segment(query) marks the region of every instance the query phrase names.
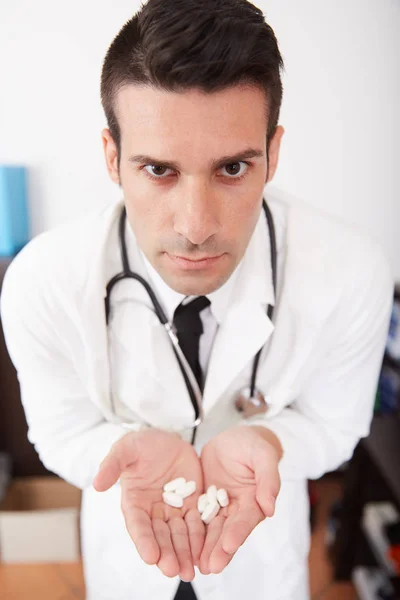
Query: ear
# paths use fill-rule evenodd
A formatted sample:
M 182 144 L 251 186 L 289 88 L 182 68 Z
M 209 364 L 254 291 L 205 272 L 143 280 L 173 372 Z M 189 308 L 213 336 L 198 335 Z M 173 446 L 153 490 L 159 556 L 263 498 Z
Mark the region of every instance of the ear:
M 112 137 L 109 129 L 105 128 L 102 132 L 102 139 L 107 169 L 110 177 L 113 182 L 120 185 L 120 181 L 118 169 L 118 153 L 116 145 Z
M 277 126 L 274 135 L 271 140 L 269 145 L 268 154 L 268 171 L 266 181 L 266 183 L 272 180 L 275 174 L 278 164 L 279 155 L 281 140 L 285 131 L 282 126 Z

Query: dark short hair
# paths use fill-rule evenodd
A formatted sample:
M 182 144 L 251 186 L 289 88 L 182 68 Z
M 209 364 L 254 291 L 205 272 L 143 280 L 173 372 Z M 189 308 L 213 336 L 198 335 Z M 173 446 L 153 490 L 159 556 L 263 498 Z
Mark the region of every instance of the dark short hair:
M 265 91 L 268 121 L 267 134 L 267 148 L 277 126 L 282 98 L 282 86 L 280 72 L 284 65 L 273 30 L 265 21 L 262 11 L 246 0 L 149 0 L 122 28 L 110 46 L 104 60 L 101 77 L 101 100 L 109 128 L 120 155 L 121 143 L 121 134 L 115 110 L 115 96 L 123 86 L 130 84 L 147 84 L 166 91 L 179 92 L 191 89 L 198 89 L 207 93 L 219 91 L 235 85 L 245 84 L 259 87 Z

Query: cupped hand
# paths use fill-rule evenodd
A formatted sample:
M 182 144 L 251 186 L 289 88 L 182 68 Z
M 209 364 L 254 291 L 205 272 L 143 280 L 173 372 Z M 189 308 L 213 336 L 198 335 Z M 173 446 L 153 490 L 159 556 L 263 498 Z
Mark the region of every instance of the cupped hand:
M 229 505 L 221 510 L 207 527 L 206 537 L 200 560 L 199 568 L 203 574 L 220 573 L 232 559 L 235 553 L 258 524 L 267 517 L 272 517 L 275 509 L 275 500 L 280 490 L 280 480 L 278 471 L 279 455 L 275 447 L 263 438 L 261 434 L 253 427 L 241 426 L 224 431 L 205 445 L 202 451 L 201 458 L 205 489 L 214 484 L 219 488 L 226 488 L 230 501 Z
M 165 575 L 171 577 L 178 575 L 182 580 L 191 581 L 194 577 L 194 566 L 198 565 L 205 538 L 205 528 L 197 508 L 197 500 L 203 489 L 203 478 L 199 458 L 192 446 L 175 434 L 155 429 L 151 429 L 138 432 L 130 432 L 115 443 L 107 456 L 103 461 L 93 483 L 96 491 L 106 491 L 120 479 L 121 489 L 121 506 L 127 529 L 142 559 L 148 564 L 156 564 Z M 184 508 L 175 508 L 165 504 L 162 497 L 164 484 L 178 477 L 183 477 L 187 480 L 194 480 L 197 486 L 195 494 L 184 499 Z

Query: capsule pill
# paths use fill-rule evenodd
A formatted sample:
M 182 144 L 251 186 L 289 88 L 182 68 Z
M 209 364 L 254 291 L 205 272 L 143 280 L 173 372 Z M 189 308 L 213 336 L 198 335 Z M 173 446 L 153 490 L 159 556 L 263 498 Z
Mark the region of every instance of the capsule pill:
M 228 494 L 224 488 L 222 488 L 217 491 L 217 500 L 218 502 L 221 507 L 224 507 L 228 506 L 229 502 Z
M 217 495 L 217 487 L 214 485 L 212 485 L 208 487 L 207 493 L 207 497 L 209 502 L 213 502 L 216 501 Z
M 181 485 L 177 488 L 176 488 L 174 493 L 180 495 L 183 499 L 190 496 L 191 495 L 196 491 L 196 482 L 194 481 L 189 481 L 182 485 Z
M 203 513 L 206 508 L 208 504 L 208 500 L 206 492 L 205 494 L 203 494 L 198 498 L 198 502 L 197 507 L 199 512 L 202 513 Z
M 173 492 L 164 492 L 163 495 L 163 499 L 166 504 L 173 507 L 179 508 L 183 507 L 183 499 L 180 495 L 176 494 Z
M 220 507 L 217 501 L 215 500 L 208 504 L 201 516 L 201 518 L 205 524 L 209 524 L 218 514 Z
M 186 481 L 184 477 L 180 477 L 173 480 L 164 485 L 164 488 L 163 488 L 165 492 L 175 492 L 175 490 L 186 483 Z

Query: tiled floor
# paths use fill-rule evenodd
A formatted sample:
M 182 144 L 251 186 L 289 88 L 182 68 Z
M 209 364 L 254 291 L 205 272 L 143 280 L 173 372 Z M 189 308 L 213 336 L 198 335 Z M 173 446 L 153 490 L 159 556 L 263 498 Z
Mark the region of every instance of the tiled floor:
M 82 568 L 81 564 L 53 564 L 49 565 L 0 565 L 0 600 L 85 600 L 85 595 Z M 332 569 L 324 552 L 325 525 L 330 505 L 340 496 L 340 483 L 333 480 L 329 479 L 318 482 L 318 491 L 320 499 L 310 555 L 310 583 L 312 600 L 358 600 L 352 584 L 338 584 L 332 583 Z

